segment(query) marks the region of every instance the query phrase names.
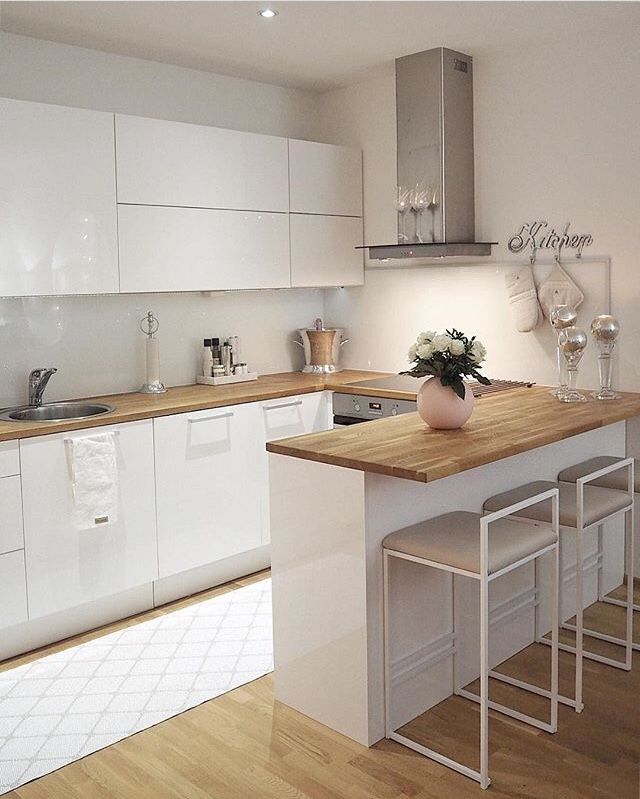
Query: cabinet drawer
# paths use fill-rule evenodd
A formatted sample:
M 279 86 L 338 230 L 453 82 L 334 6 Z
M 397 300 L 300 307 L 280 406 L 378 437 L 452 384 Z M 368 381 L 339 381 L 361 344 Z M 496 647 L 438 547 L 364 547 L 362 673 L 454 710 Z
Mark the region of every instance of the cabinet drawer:
M 0 479 L 0 554 L 24 548 L 20 476 L 13 476 Z
M 8 441 L 6 442 L 0 442 L 0 478 L 20 474 L 19 446 L 17 441 Z
M 0 629 L 27 621 L 28 616 L 27 607 L 25 569 L 24 552 L 20 550 L 6 554 L 0 555 Z

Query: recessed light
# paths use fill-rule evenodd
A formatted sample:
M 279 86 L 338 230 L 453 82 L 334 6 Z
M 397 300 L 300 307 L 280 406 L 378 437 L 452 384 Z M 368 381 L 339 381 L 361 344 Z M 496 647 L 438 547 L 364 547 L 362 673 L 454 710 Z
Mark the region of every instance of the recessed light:
M 265 8 L 257 12 L 262 18 L 269 19 L 276 17 L 279 13 L 277 11 L 269 8 Z

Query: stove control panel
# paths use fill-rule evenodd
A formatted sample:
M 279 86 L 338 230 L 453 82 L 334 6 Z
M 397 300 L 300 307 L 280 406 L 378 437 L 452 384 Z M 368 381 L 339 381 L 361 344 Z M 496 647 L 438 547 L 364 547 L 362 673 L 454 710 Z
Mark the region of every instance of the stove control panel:
M 415 412 L 417 408 L 416 401 L 389 399 L 391 398 L 344 394 L 334 391 L 333 398 L 333 410 L 334 416 L 353 420 L 353 422 L 366 421 L 408 413 Z

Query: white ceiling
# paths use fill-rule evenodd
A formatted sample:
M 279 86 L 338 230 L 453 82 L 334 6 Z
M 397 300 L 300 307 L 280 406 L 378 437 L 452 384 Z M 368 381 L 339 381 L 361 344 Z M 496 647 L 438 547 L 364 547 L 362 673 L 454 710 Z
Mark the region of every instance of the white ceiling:
M 160 2 L 140 0 L 136 2 L 0 2 L 0 28 L 14 33 L 270 83 L 316 91 L 323 91 L 347 84 L 373 68 L 400 55 L 442 45 L 477 55 L 488 49 L 501 47 L 508 38 L 511 44 L 540 37 L 577 42 L 582 33 L 618 28 L 622 25 L 640 25 L 640 2 L 419 2 L 364 0 L 356 2 L 305 2 L 281 0 L 218 2 Z M 267 5 L 280 11 L 278 17 L 264 21 L 256 12 Z

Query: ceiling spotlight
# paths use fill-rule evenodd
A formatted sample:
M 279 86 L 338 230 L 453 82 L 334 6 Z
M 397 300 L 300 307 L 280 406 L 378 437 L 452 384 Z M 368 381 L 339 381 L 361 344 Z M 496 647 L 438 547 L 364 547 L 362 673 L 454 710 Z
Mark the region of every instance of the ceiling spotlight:
M 275 17 L 278 15 L 278 11 L 268 8 L 266 8 L 259 11 L 258 10 L 258 14 L 262 17 L 266 19 L 270 19 Z

